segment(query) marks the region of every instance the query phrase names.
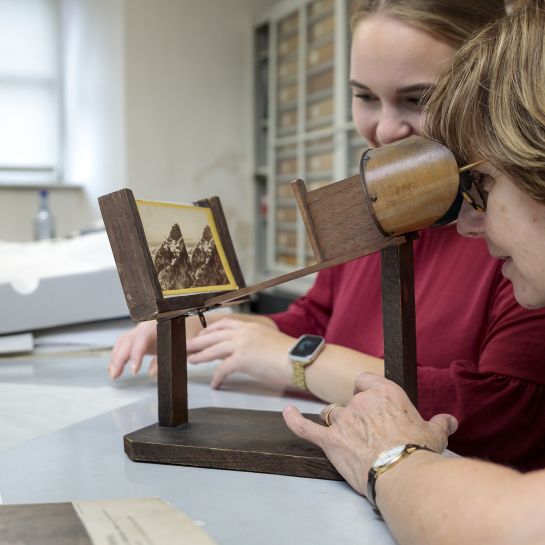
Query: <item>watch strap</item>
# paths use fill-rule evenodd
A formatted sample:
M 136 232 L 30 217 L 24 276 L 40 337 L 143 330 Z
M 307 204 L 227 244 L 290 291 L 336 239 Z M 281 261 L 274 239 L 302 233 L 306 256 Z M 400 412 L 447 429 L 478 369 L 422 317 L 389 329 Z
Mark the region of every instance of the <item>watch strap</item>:
M 308 390 L 306 383 L 305 376 L 305 368 L 307 364 L 300 362 L 291 360 L 293 372 L 292 374 L 293 384 L 298 388 L 304 390 Z
M 308 391 L 305 375 L 305 368 L 314 362 L 324 348 L 325 344 L 325 340 L 322 336 L 316 335 L 302 335 L 291 348 L 288 353 L 289 358 L 292 365 L 292 384 L 300 389 Z M 314 349 L 313 353 L 305 357 L 295 356 L 291 353 L 303 339 L 310 336 L 320 339 L 319 345 Z
M 413 444 L 406 444 L 400 455 L 389 463 L 377 469 L 373 465 L 369 471 L 368 475 L 367 492 L 367 497 L 375 512 L 380 516 L 382 516 L 376 502 L 376 483 L 379 476 L 398 464 L 400 462 L 411 454 L 419 450 L 425 450 L 431 452 L 436 452 L 431 449 L 423 445 Z M 382 452 L 379 457 L 383 454 Z

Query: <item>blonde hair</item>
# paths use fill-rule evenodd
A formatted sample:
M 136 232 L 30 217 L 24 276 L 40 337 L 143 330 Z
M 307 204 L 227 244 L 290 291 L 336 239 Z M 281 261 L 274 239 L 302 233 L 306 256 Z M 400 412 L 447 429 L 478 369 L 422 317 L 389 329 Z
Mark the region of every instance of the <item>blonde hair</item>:
M 353 32 L 360 21 L 375 14 L 385 14 L 418 28 L 432 35 L 451 46 L 456 48 L 471 34 L 478 28 L 505 13 L 504 0 L 361 0 L 355 13 L 352 18 L 351 25 Z
M 463 46 L 454 56 L 450 69 L 442 75 L 426 106 L 427 119 L 426 134 L 444 144 L 451 149 L 460 162 L 487 159 L 498 168 L 510 175 L 518 186 L 538 201 L 545 203 L 545 41 L 543 35 L 545 24 L 545 0 L 516 3 L 512 13 L 486 26 Z

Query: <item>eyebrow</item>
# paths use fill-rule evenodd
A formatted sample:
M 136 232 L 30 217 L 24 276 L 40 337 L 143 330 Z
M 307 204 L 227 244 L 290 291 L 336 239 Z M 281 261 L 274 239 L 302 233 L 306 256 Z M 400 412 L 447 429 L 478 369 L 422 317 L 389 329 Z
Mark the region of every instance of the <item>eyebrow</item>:
M 426 92 L 436 87 L 436 83 L 422 83 L 418 84 L 415 84 L 400 88 L 395 91 L 401 94 L 415 92 Z M 370 91 L 370 89 L 365 85 L 354 80 L 349 80 L 350 86 L 360 88 L 358 89 L 366 90 Z

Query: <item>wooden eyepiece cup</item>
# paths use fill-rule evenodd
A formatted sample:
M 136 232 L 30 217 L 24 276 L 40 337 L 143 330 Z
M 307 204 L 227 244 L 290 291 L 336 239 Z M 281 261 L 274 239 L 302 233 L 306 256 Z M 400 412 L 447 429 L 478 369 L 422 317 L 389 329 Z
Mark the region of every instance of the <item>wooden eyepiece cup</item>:
M 444 216 L 456 198 L 459 185 L 459 177 L 458 166 L 452 152 L 437 142 L 418 136 L 412 136 L 403 140 L 374 149 L 368 150 L 363 154 L 360 166 L 360 173 L 369 207 L 379 228 L 385 236 L 399 235 L 431 226 Z

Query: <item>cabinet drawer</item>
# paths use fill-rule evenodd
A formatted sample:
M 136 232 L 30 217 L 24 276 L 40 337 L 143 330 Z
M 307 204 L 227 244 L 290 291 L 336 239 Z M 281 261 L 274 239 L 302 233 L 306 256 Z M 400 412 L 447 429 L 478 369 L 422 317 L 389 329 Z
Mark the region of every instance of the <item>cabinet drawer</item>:
M 332 61 L 334 56 L 334 42 L 329 42 L 316 48 L 312 49 L 308 52 L 307 62 L 307 66 L 312 67 L 320 65 L 320 64 Z
M 291 85 L 287 85 L 279 89 L 278 98 L 278 102 L 280 106 L 292 103 L 297 100 L 298 87 L 296 83 Z
M 291 110 L 284 112 L 280 113 L 278 117 L 278 127 L 281 129 L 286 129 L 291 128 L 295 129 L 297 124 L 297 110 Z
M 290 231 L 278 230 L 276 233 L 276 244 L 279 249 L 286 249 L 295 250 L 297 246 L 297 236 L 296 232 Z
M 327 98 L 327 99 L 315 102 L 307 107 L 307 120 L 311 122 L 321 120 L 327 118 L 331 118 L 333 115 L 333 101 L 331 98 Z
M 334 16 L 332 15 L 308 26 L 308 38 L 309 44 L 328 35 L 332 35 L 334 30 Z
M 278 39 L 282 40 L 284 36 L 288 35 L 298 30 L 298 24 L 299 20 L 298 13 L 297 11 L 279 21 L 278 26 Z
M 297 208 L 293 207 L 278 207 L 276 211 L 276 218 L 278 222 L 287 223 L 296 223 L 297 219 Z
M 333 69 L 329 69 L 326 71 L 307 77 L 307 93 L 311 94 L 333 88 Z
M 278 76 L 280 80 L 283 80 L 295 78 L 297 76 L 298 64 L 297 59 L 291 59 L 287 60 L 279 61 L 278 68 Z
M 299 41 L 299 36 L 296 34 L 281 40 L 278 44 L 278 53 L 279 57 L 283 57 L 291 54 L 297 52 Z
M 296 158 L 288 158 L 286 159 L 281 159 L 277 161 L 277 167 L 276 171 L 277 175 L 283 176 L 287 175 L 291 175 L 295 177 L 297 170 L 297 162 Z
M 330 152 L 326 153 L 307 155 L 306 166 L 306 171 L 309 172 L 330 171 L 333 167 L 333 154 Z
M 315 17 L 320 15 L 326 12 L 333 10 L 334 6 L 333 0 L 315 0 L 308 5 L 308 14 L 309 18 Z

